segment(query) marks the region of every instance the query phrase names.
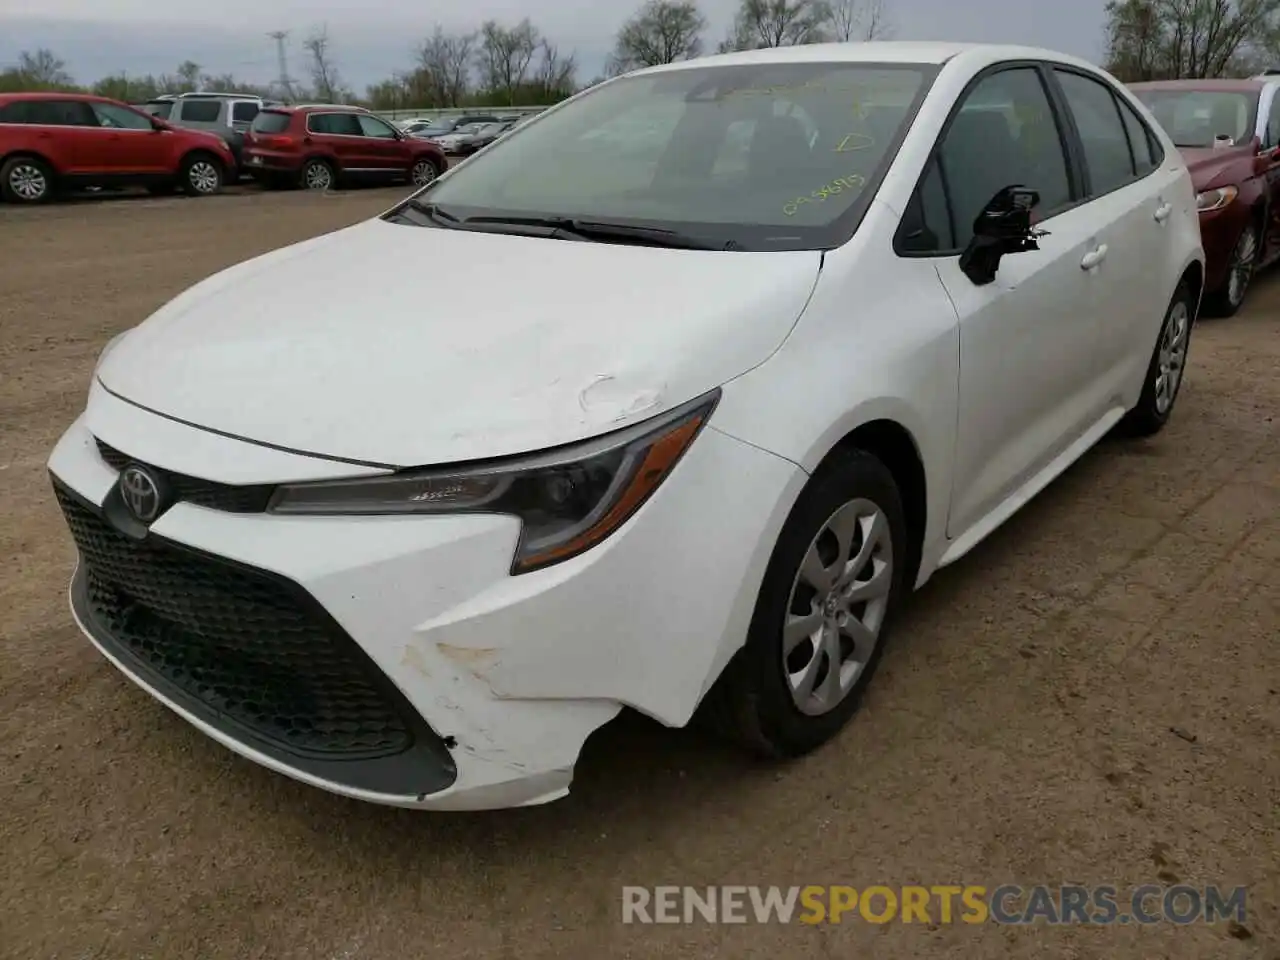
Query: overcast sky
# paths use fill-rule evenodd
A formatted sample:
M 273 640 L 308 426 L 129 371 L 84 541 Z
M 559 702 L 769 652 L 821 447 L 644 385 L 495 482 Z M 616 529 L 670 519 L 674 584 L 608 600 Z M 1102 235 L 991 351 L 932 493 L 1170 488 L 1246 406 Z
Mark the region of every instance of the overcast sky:
M 218 0 L 214 3 L 177 0 L 157 4 L 152 0 L 0 0 L 0 68 L 12 65 L 20 51 L 47 46 L 67 62 L 69 71 L 81 82 L 121 71 L 138 74 L 171 72 L 181 60 L 194 60 L 209 74 L 233 73 L 248 82 L 266 83 L 277 74 L 274 45 L 266 32 L 279 29 L 291 30 L 290 73 L 304 79 L 306 72 L 300 49 L 301 39 L 318 25 L 327 24 L 333 51 L 344 79 L 358 90 L 409 64 L 415 40 L 429 33 L 437 21 L 447 30 L 469 30 L 488 18 L 514 23 L 526 16 L 564 51 L 577 51 L 581 81 L 599 73 L 616 31 L 641 0 L 597 0 L 577 3 L 558 0 L 385 0 L 366 5 L 336 0 Z M 1101 55 L 1104 0 L 885 0 L 895 28 L 895 38 L 1030 43 L 1097 60 Z M 708 46 L 713 48 L 728 28 L 738 0 L 700 0 L 709 22 Z

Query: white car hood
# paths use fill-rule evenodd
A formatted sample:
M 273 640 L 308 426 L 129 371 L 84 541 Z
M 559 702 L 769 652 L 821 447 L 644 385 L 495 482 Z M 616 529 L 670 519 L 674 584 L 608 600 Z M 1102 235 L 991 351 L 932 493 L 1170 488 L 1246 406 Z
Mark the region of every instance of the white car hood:
M 175 298 L 119 342 L 104 358 L 96 374 L 107 391 L 156 413 L 232 436 L 314 455 L 392 466 L 430 465 L 533 451 L 597 435 L 658 414 L 713 389 L 764 361 L 783 342 L 808 301 L 822 265 L 819 252 L 708 252 L 554 240 L 400 225 L 373 220 L 253 259 L 211 277 Z M 415 280 L 429 284 L 429 296 L 414 290 Z

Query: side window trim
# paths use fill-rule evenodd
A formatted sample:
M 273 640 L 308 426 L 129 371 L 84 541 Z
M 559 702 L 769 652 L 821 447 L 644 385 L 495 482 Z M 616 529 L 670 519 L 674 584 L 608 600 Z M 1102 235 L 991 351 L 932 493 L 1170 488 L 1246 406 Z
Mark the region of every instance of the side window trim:
M 973 76 L 957 97 L 932 146 L 911 194 L 913 198 L 920 192 L 931 167 L 936 164 L 945 198 L 952 236 L 958 235 L 951 189 L 940 151 L 957 116 L 975 88 L 990 77 L 1010 70 L 1033 69 L 1037 75 L 1048 103 L 1063 154 L 1070 199 L 1067 203 L 1043 212 L 1039 222 L 1044 222 L 1088 201 L 1078 135 L 1071 116 L 1047 62 L 1039 60 L 1008 60 L 986 67 Z M 893 248 L 896 255 L 905 259 L 949 259 L 963 254 L 963 248 L 956 247 L 931 251 L 912 251 L 901 248 L 902 221 L 893 236 Z
M 1049 65 L 1050 78 L 1054 91 L 1061 99 L 1063 108 L 1071 130 L 1071 134 L 1080 156 L 1081 171 L 1086 191 L 1082 203 L 1100 199 L 1143 180 L 1155 173 L 1162 167 L 1165 157 L 1163 148 L 1140 113 L 1127 104 L 1122 104 L 1122 96 L 1113 83 L 1101 76 L 1068 64 L 1055 63 Z M 1133 173 L 1128 180 L 1101 193 L 1094 192 L 1077 125 L 1064 92 L 1057 78 L 1056 73 L 1069 73 L 1093 82 L 1103 87 L 1110 96 L 1111 102 L 1124 133 Z M 1131 140 L 1123 112 L 1125 105 L 1141 127 L 1148 141 L 1149 149 L 1156 161 L 1152 170 L 1139 175 L 1135 146 Z

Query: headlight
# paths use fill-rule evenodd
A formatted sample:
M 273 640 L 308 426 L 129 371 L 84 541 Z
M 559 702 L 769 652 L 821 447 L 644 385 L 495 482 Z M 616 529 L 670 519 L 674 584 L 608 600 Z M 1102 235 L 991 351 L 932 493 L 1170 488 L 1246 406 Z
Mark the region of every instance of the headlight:
M 1226 186 L 1206 191 L 1197 194 L 1196 201 L 1198 212 L 1203 213 L 1217 211 L 1227 206 L 1234 201 L 1238 194 L 1238 188 L 1234 186 Z
M 637 511 L 670 473 L 708 419 L 720 397 L 718 389 L 663 415 L 595 440 L 542 453 L 454 469 L 418 470 L 369 479 L 286 485 L 277 489 L 268 508 L 271 513 L 297 515 L 507 514 L 519 517 L 522 527 L 511 572 L 519 574 L 566 560 L 603 541 Z

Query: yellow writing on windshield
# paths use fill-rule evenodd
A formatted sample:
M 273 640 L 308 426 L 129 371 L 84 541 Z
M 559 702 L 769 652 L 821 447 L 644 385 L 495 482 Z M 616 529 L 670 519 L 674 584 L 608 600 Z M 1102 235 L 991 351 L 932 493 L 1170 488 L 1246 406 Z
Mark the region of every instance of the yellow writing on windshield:
M 835 148 L 834 152 L 853 152 L 859 150 L 866 149 L 874 145 L 875 140 L 867 134 L 851 133 L 843 138 Z
M 795 215 L 803 205 L 814 203 L 824 203 L 829 199 L 843 194 L 847 192 L 859 192 L 866 184 L 865 178 L 857 174 L 853 174 L 837 178 L 815 190 L 806 196 L 799 196 L 783 205 L 783 214 L 789 217 Z

